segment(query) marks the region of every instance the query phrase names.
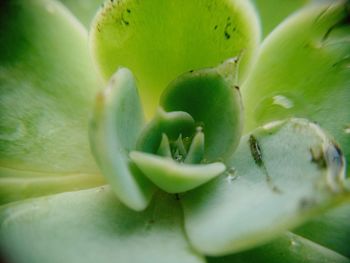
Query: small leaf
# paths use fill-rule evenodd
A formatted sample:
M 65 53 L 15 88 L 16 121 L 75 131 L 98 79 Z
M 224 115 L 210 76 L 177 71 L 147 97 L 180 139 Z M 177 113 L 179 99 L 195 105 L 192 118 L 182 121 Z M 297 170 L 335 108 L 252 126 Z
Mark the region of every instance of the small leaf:
M 194 165 L 175 162 L 174 160 L 157 156 L 152 154 L 134 151 L 130 153 L 130 157 L 142 172 L 156 185 L 163 190 L 169 193 L 181 193 L 190 190 L 211 180 L 225 171 L 225 165 L 221 163 L 199 164 L 194 164 Z
M 291 119 L 291 120 L 267 125 L 242 138 L 239 148 L 228 163 L 232 168 L 225 174 L 205 185 L 184 195 L 182 199 L 185 217 L 185 225 L 190 241 L 197 250 L 209 255 L 222 255 L 250 248 L 270 240 L 287 230 L 299 225 L 315 215 L 343 200 L 346 192 L 344 175 L 345 161 L 339 149 L 335 146 L 318 126 L 302 119 Z
M 120 68 L 111 79 L 108 87 L 97 96 L 94 117 L 90 126 L 90 143 L 95 157 L 103 174 L 111 185 L 118 198 L 127 206 L 135 210 L 141 210 L 145 209 L 149 202 L 154 191 L 154 187 L 140 172 L 129 159 L 128 153 L 136 147 L 136 140 L 140 132 L 143 125 L 143 114 L 134 78 L 131 72 L 125 68 Z
M 191 115 L 187 113 L 182 111 L 178 111 L 166 112 L 161 108 L 159 107 L 156 115 L 152 121 L 143 129 L 138 139 L 137 144 L 137 150 L 150 153 L 155 153 L 160 145 L 162 138 L 163 134 L 166 134 L 170 142 L 171 141 L 176 141 L 181 133 L 184 137 L 191 136 L 195 129 L 195 123 Z
M 319 245 L 292 233 L 287 232 L 272 242 L 254 249 L 224 257 L 214 258 L 209 258 L 207 263 L 245 263 L 249 262 L 260 263 L 267 263 L 265 262 L 274 263 L 325 263 L 350 263 L 350 259 L 347 258 L 325 247 Z
M 258 45 L 260 36 L 258 20 L 254 9 L 250 1 L 232 0 L 200 0 L 190 1 L 186 0 L 166 1 L 162 0 L 150 1 L 128 0 L 124 1 L 108 1 L 97 15 L 92 26 L 91 37 L 91 44 L 92 50 L 103 76 L 108 79 L 119 65 L 130 68 L 139 81 L 140 93 L 148 117 L 153 116 L 160 95 L 168 83 L 181 74 L 190 70 L 195 69 L 214 66 L 227 58 L 236 56 L 243 51 L 244 55 L 242 59 L 240 74 L 240 82 L 246 73 Z
M 160 105 L 167 111 L 183 111 L 189 113 L 193 118 L 198 126 L 201 126 L 205 135 L 205 150 L 204 157 L 208 162 L 220 160 L 224 160 L 233 153 L 239 142 L 243 125 L 243 119 L 241 99 L 239 91 L 234 82 L 234 78 L 237 68 L 237 60 L 234 58 L 226 61 L 222 64 L 215 68 L 204 69 L 186 73 L 172 81 L 162 95 Z
M 129 262 L 138 263 L 152 263 L 156 262 L 169 263 L 204 263 L 204 259 L 189 246 L 182 228 L 182 212 L 175 198 L 162 194 L 157 195 L 155 202 L 146 210 L 142 212 L 136 212 L 127 208 L 117 200 L 113 192 L 108 186 L 82 191 L 66 193 L 32 200 L 3 207 L 0 212 L 0 244 L 2 255 L 6 256 L 6 262 L 27 263 L 49 262 L 54 263 L 108 263 L 112 262 L 125 263 Z
M 292 16 L 282 24 L 264 41 L 255 67 L 242 88 L 242 95 L 246 111 L 246 130 L 248 131 L 267 122 L 295 116 L 309 119 L 318 123 L 333 136 L 342 148 L 349 167 L 350 163 L 350 73 L 350 46 L 349 1 L 335 0 L 333 1 L 314 1 L 313 4 Z M 347 173 L 350 177 L 350 168 Z
M 205 148 L 204 150 L 205 141 L 205 137 L 201 129 L 195 134 L 195 135 L 192 140 L 191 144 L 185 159 L 184 162 L 187 163 L 191 164 L 196 164 L 200 163 L 203 159 L 204 158 L 204 154 Z
M 313 241 L 340 253 L 345 256 L 350 257 L 350 219 L 350 203 L 348 202 L 344 204 L 331 210 L 324 214 L 314 218 L 310 221 L 299 228 L 293 231 L 294 232 Z

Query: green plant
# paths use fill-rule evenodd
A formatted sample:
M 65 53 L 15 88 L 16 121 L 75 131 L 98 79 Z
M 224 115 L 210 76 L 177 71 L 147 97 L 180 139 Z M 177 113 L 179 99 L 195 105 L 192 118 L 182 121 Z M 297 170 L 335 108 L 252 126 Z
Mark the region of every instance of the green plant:
M 253 1 L 258 9 L 245 0 L 206 1 L 198 0 L 106 1 L 95 17 L 88 37 L 86 29 L 100 1 L 15 0 L 1 2 L 0 7 L 0 177 L 0 250 L 2 258 L 11 262 L 293 262 L 349 262 L 350 211 L 349 193 L 350 127 L 350 112 L 347 108 L 350 100 L 349 43 L 349 3 L 345 1 L 283 1 L 280 6 L 280 17 L 270 19 L 271 11 L 265 7 L 276 1 Z M 258 12 L 260 12 L 265 38 L 261 45 Z M 298 11 L 273 29 L 288 13 Z

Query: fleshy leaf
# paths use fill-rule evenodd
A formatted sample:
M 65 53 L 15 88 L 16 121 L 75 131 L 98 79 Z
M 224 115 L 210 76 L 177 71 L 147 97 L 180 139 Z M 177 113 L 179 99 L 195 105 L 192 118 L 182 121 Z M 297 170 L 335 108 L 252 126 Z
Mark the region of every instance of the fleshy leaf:
M 95 157 L 103 174 L 111 185 L 113 190 L 122 202 L 129 207 L 135 210 L 144 210 L 150 201 L 155 188 L 142 174 L 129 159 L 129 152 L 136 148 L 136 141 L 143 125 L 143 113 L 134 77 L 128 69 L 124 68 L 120 68 L 111 79 L 108 87 L 97 95 L 94 116 L 90 126 L 90 143 Z
M 326 263 L 350 263 L 349 259 L 325 247 L 319 245 L 292 233 L 287 233 L 270 243 L 254 249 L 224 257 L 216 258 L 209 258 L 207 263 L 245 263 L 249 262 L 260 263 L 267 263 L 265 262 L 274 263 Z
M 296 233 L 311 240 L 340 253 L 350 258 L 350 206 L 349 202 L 336 208 L 329 211 L 323 215 L 313 218 L 311 221 L 299 228 L 294 231 Z
M 279 24 L 288 16 L 301 8 L 313 0 L 279 0 L 277 5 L 276 0 L 252 0 L 256 7 L 260 16 L 263 36 L 266 36 Z
M 190 192 L 182 197 L 185 216 L 185 225 L 190 241 L 196 249 L 206 254 L 213 255 L 221 255 L 250 248 L 267 241 L 282 233 L 286 230 L 297 226 L 318 213 L 344 199 L 345 186 L 344 171 L 345 162 L 338 147 L 331 141 L 318 126 L 303 119 L 291 119 L 291 120 L 270 124 L 258 129 L 242 138 L 240 145 L 228 164 L 231 168 L 223 175 L 202 187 Z
M 41 188 L 29 195 L 45 195 L 58 190 L 51 183 L 61 176 L 64 182 L 75 181 L 68 176 L 80 174 L 82 184 L 76 181 L 75 189 L 85 188 L 87 181 L 100 184 L 103 178 L 98 175 L 98 170 L 90 152 L 88 140 L 88 120 L 95 93 L 101 82 L 98 78 L 93 65 L 89 58 L 87 43 L 87 33 L 81 26 L 61 4 L 50 0 L 15 0 L 11 1 L 1 1 L 0 16 L 0 165 L 0 188 L 6 188 L 8 196 L 0 202 L 17 200 L 21 194 L 17 190 L 27 188 L 33 189 L 38 181 L 43 183 Z M 62 191 L 73 189 L 69 182 L 66 189 L 62 183 L 58 188 Z M 22 195 L 28 197 L 27 193 Z
M 225 165 L 219 162 L 207 164 L 187 164 L 176 162 L 170 158 L 166 158 L 151 154 L 135 151 L 130 153 L 130 157 L 140 170 L 156 185 L 163 190 L 169 193 L 181 193 L 190 190 L 211 180 L 225 171 Z
M 68 8 L 70 9 L 73 14 L 77 17 L 86 28 L 89 28 L 93 18 L 99 7 L 103 4 L 104 0 L 58 0 L 61 2 Z
M 184 72 L 194 69 L 214 66 L 227 58 L 236 56 L 243 52 L 240 74 L 242 80 L 249 67 L 250 61 L 257 47 L 260 36 L 258 21 L 254 8 L 249 1 L 235 0 L 201 0 L 189 1 L 185 0 L 167 1 L 162 0 L 150 1 L 127 0 L 123 1 L 108 1 L 97 15 L 93 24 L 91 35 L 92 49 L 97 62 L 102 73 L 106 78 L 110 77 L 120 65 L 130 68 L 139 81 L 140 93 L 148 117 L 153 115 L 160 95 L 168 83 Z
M 170 142 L 171 141 L 176 141 L 181 133 L 183 137 L 192 136 L 195 129 L 195 123 L 191 115 L 183 111 L 179 111 L 165 112 L 162 108 L 158 108 L 157 114 L 154 118 L 142 131 L 138 139 L 137 144 L 137 150 L 150 153 L 155 153 L 158 149 L 160 145 L 162 138 L 163 134 L 166 134 Z
M 9 262 L 24 263 L 34 263 L 41 262 L 60 263 L 64 262 L 71 263 L 107 263 L 112 262 L 125 263 L 129 262 L 138 263 L 149 263 L 154 262 L 173 263 L 177 262 L 190 263 L 204 263 L 203 258 L 195 253 L 188 244 L 182 228 L 182 212 L 174 197 L 159 194 L 153 204 L 146 210 L 142 212 L 136 212 L 127 208 L 118 201 L 109 187 L 104 187 L 76 192 L 64 193 L 53 196 L 31 200 L 2 208 L 0 214 L 0 245 L 4 254 Z
M 342 148 L 349 167 L 350 163 L 350 82 L 350 50 L 349 1 L 317 1 L 309 7 L 291 17 L 280 26 L 264 41 L 256 66 L 247 81 L 242 88 L 242 95 L 246 111 L 246 131 L 268 122 L 293 116 L 307 118 L 316 122 L 333 136 Z
M 214 68 L 204 69 L 186 73 L 172 81 L 162 95 L 160 105 L 167 111 L 183 111 L 189 113 L 193 118 L 198 126 L 201 126 L 205 135 L 205 148 L 204 157 L 208 162 L 220 160 L 224 160 L 231 155 L 238 145 L 243 125 L 243 117 L 241 99 L 239 89 L 235 84 L 234 78 L 237 68 L 237 59 L 233 58 Z

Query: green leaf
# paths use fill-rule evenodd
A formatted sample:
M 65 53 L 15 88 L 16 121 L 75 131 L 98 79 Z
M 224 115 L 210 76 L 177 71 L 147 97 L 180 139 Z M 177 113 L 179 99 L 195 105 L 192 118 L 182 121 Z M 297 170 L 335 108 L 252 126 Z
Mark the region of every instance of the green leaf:
M 0 11 L 0 145 L 0 188 L 10 186 L 6 190 L 9 194 L 7 201 L 12 200 L 10 195 L 19 196 L 16 192 L 19 188 L 34 187 L 31 182 L 44 181 L 43 177 L 56 178 L 50 181 L 46 187 L 50 188 L 51 182 L 62 176 L 65 182 L 70 180 L 69 176 L 80 174 L 82 178 L 82 185 L 76 183 L 76 189 L 80 189 L 94 176 L 93 182 L 101 181 L 97 168 L 90 152 L 88 140 L 88 118 L 95 93 L 101 82 L 98 78 L 93 65 L 89 58 L 87 43 L 87 33 L 62 5 L 54 1 L 48 0 L 30 0 L 26 1 L 15 0 L 11 1 L 2 1 Z M 47 194 L 46 189 L 43 193 L 38 189 L 36 195 Z M 56 192 L 55 187 L 51 187 L 52 191 Z M 84 180 L 83 174 L 88 175 Z M 10 177 L 17 177 L 13 181 Z M 7 183 L 11 180 L 11 186 Z
M 270 243 L 254 249 L 246 251 L 241 253 L 219 258 L 209 258 L 207 263 L 245 263 L 249 262 L 260 263 L 282 263 L 330 263 L 328 262 L 337 263 L 350 263 L 349 259 L 329 249 L 319 245 L 292 233 L 287 233 Z
M 90 140 L 92 151 L 103 174 L 111 185 L 118 198 L 126 205 L 135 210 L 142 210 L 146 208 L 150 201 L 154 191 L 154 186 L 142 174 L 129 159 L 129 152 L 136 148 L 136 141 L 139 135 L 144 122 L 142 109 L 134 77 L 128 68 L 120 68 L 111 79 L 108 87 L 98 94 L 95 107 L 94 114 L 90 127 Z
M 169 193 L 181 193 L 190 190 L 211 180 L 225 171 L 225 165 L 219 162 L 207 164 L 187 164 L 176 162 L 170 158 L 166 158 L 151 154 L 135 151 L 130 153 L 130 157 L 138 167 L 151 181 L 163 190 Z
M 184 137 L 192 136 L 195 130 L 195 123 L 191 115 L 185 112 L 181 111 L 176 111 L 168 112 L 164 111 L 161 107 L 159 107 L 155 116 L 151 122 L 143 129 L 137 141 L 137 150 L 150 153 L 156 153 L 161 143 L 163 135 L 164 134 L 167 136 L 169 141 L 176 141 L 180 134 Z
M 279 0 L 277 5 L 276 0 L 252 0 L 256 7 L 260 16 L 263 35 L 266 36 L 277 26 L 288 16 L 290 15 L 312 1 L 313 0 Z
M 315 121 L 326 130 L 332 134 L 343 150 L 349 166 L 350 162 L 350 113 L 349 109 L 350 93 L 350 63 L 349 56 L 350 52 L 349 37 L 350 33 L 348 1 L 337 0 L 328 2 L 318 1 L 309 7 L 292 16 L 279 27 L 263 42 L 256 66 L 242 88 L 243 101 L 246 108 L 246 131 L 267 122 L 292 116 L 303 117 Z
M 125 0 L 125 1 L 108 1 L 97 15 L 94 21 L 91 34 L 91 44 L 93 52 L 102 74 L 108 79 L 120 65 L 130 68 L 139 81 L 140 93 L 148 117 L 153 115 L 160 95 L 168 83 L 184 72 L 194 69 L 214 66 L 227 58 L 236 56 L 243 51 L 240 75 L 242 80 L 249 67 L 250 61 L 255 51 L 259 41 L 259 27 L 255 11 L 249 1 L 233 0 L 201 0 L 189 1 L 185 0 L 167 1 L 160 0 L 152 1 Z
M 153 204 L 143 212 L 136 212 L 128 209 L 119 202 L 109 187 L 104 187 L 77 192 L 65 193 L 20 203 L 2 208 L 0 215 L 0 245 L 4 254 L 9 262 L 26 263 L 48 262 L 53 263 L 94 263 L 98 262 L 105 263 L 113 262 L 124 263 L 128 262 L 139 263 L 163 262 L 168 263 L 182 262 L 187 263 L 197 263 L 204 262 L 203 258 L 194 252 L 187 243 L 182 226 L 181 210 L 175 198 L 159 194 Z
M 228 163 L 230 168 L 228 172 L 202 187 L 190 192 L 182 197 L 185 217 L 185 225 L 190 241 L 197 250 L 209 255 L 221 255 L 250 248 L 274 238 L 285 231 L 301 224 L 311 217 L 340 202 L 345 198 L 344 159 L 339 150 L 318 126 L 302 119 L 292 119 L 287 121 L 272 123 L 256 130 L 242 138 L 239 148 Z
M 241 99 L 239 89 L 234 82 L 234 76 L 237 70 L 237 59 L 233 58 L 214 68 L 204 69 L 186 73 L 172 81 L 162 95 L 160 105 L 167 111 L 183 111 L 189 113 L 195 121 L 197 126 L 202 127 L 205 138 L 205 147 L 204 158 L 209 162 L 213 161 L 224 160 L 231 156 L 238 144 L 243 126 L 243 117 Z
M 77 17 L 86 28 L 89 28 L 93 18 L 95 14 L 98 10 L 101 5 L 103 4 L 104 0 L 60 0 L 66 7 L 70 9 L 73 14 Z
M 311 221 L 297 229 L 294 232 L 298 234 L 333 250 L 344 255 L 345 256 L 350 257 L 350 251 L 349 247 L 350 241 L 350 203 L 348 202 L 341 206 L 331 210 L 324 214 L 320 216 L 313 218 Z

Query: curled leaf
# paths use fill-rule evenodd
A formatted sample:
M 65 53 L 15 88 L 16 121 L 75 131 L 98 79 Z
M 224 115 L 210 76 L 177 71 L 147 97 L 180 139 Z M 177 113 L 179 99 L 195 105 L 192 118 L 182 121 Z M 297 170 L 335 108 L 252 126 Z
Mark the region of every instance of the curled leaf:
M 131 72 L 125 68 L 120 68 L 111 79 L 107 88 L 98 94 L 93 118 L 90 127 L 90 141 L 93 153 L 103 174 L 111 185 L 114 191 L 121 201 L 129 207 L 135 210 L 141 210 L 145 209 L 149 202 L 154 191 L 154 187 L 142 174 L 129 159 L 129 152 L 135 148 L 137 138 L 140 133 L 143 123 L 143 114 L 136 86 L 135 80 Z

